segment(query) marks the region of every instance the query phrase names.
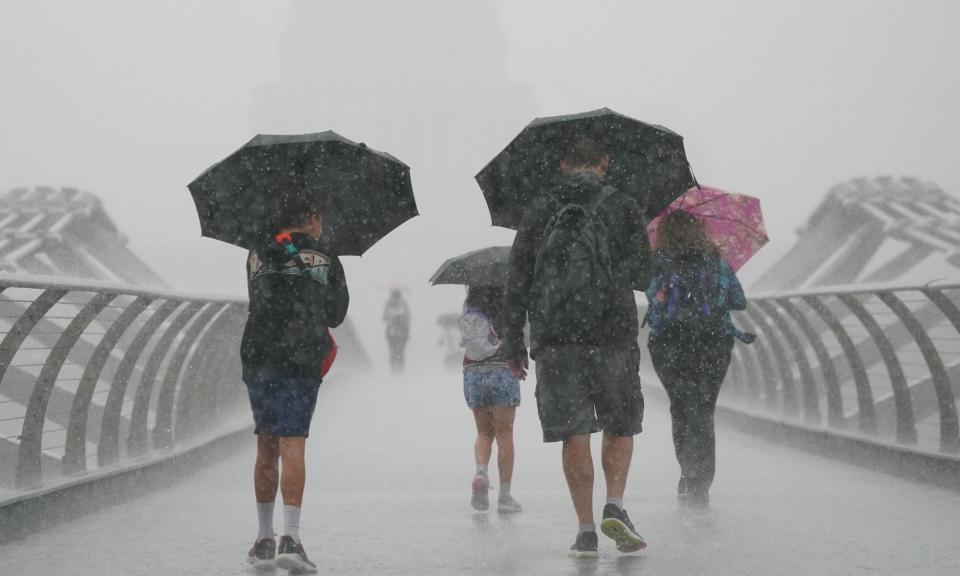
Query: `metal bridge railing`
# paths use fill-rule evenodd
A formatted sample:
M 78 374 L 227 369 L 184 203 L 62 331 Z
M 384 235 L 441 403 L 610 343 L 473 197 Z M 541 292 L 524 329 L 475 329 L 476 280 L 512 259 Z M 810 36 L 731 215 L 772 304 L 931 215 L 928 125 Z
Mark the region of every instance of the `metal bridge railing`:
M 80 282 L 65 284 L 61 279 L 21 280 L 0 277 L 0 492 L 41 487 L 58 478 L 82 476 L 137 460 L 149 459 L 208 433 L 224 432 L 224 428 L 240 429 L 235 415 L 242 414 L 246 395 L 239 374 L 239 341 L 246 314 L 246 301 L 238 299 L 197 297 L 169 292 L 142 290 Z
M 960 283 L 932 283 L 920 286 L 880 285 L 827 289 L 803 292 L 751 295 L 748 311 L 735 314 L 734 323 L 761 336 L 753 346 L 737 345 L 722 396 L 722 405 L 812 427 L 849 432 L 892 444 L 911 446 L 923 451 L 960 454 L 956 397 L 960 387 Z

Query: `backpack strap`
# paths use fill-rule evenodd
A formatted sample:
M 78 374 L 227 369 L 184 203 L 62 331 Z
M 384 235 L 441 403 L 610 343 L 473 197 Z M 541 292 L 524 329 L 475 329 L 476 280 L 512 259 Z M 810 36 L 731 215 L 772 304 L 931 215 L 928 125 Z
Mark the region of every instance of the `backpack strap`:
M 288 257 L 292 258 L 295 262 L 299 270 L 301 275 L 311 277 L 312 275 L 310 270 L 304 261 L 299 251 L 292 241 L 292 236 L 287 232 L 283 232 L 274 236 L 275 241 L 279 243 L 283 248 Z
M 612 195 L 617 192 L 616 188 L 610 185 L 604 185 L 599 192 L 585 207 L 590 213 L 594 214 L 599 207 Z

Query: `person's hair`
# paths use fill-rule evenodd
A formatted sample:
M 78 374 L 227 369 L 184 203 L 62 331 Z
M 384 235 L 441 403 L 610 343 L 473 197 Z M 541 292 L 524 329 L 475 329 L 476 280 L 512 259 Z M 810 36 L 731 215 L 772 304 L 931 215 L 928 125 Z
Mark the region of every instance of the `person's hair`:
M 478 310 L 487 316 L 493 325 L 496 332 L 500 333 L 501 321 L 501 313 L 503 304 L 504 292 L 503 288 L 486 286 L 468 286 L 466 299 L 465 303 L 467 308 Z
M 587 137 L 578 137 L 571 142 L 564 148 L 560 158 L 561 162 L 572 168 L 592 167 L 600 165 L 607 153 L 603 146 L 594 139 Z
M 302 187 L 294 185 L 280 193 L 280 206 L 276 216 L 276 224 L 278 228 L 294 228 L 310 223 L 310 217 L 320 214 L 320 209 L 309 199 L 305 195 Z
M 657 242 L 653 249 L 662 252 L 692 253 L 704 256 L 715 256 L 719 254 L 718 248 L 710 239 L 700 218 L 688 212 L 681 210 L 677 210 L 663 217 L 657 229 Z

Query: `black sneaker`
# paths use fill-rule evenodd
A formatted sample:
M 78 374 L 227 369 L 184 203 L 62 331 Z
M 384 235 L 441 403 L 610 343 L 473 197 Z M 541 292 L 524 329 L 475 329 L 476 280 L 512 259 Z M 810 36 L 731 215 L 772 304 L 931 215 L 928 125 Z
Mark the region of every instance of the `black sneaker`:
M 576 558 L 598 558 L 598 538 L 597 533 L 593 531 L 583 532 L 578 533 L 575 543 L 570 548 L 569 556 Z
M 317 573 L 316 564 L 309 560 L 302 545 L 289 536 L 286 535 L 281 537 L 278 548 L 276 566 L 282 569 L 297 573 Z
M 273 537 L 257 540 L 248 553 L 246 562 L 258 569 L 271 569 L 275 567 L 276 551 L 276 543 Z
M 635 552 L 646 547 L 646 543 L 633 526 L 626 511 L 613 504 L 608 503 L 603 509 L 603 519 L 601 523 L 601 531 L 607 536 L 614 540 L 619 551 L 625 553 Z

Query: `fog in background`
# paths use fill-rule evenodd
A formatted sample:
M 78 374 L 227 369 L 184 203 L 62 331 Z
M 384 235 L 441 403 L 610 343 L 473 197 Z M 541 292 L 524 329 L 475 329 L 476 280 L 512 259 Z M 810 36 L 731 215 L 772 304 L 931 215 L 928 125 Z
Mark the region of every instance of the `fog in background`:
M 761 197 L 772 242 L 742 272 L 747 283 L 793 243 L 796 230 L 832 185 L 856 176 L 911 175 L 935 182 L 954 195 L 960 188 L 960 169 L 954 156 L 960 148 L 960 84 L 957 73 L 959 3 L 943 1 L 612 1 L 504 0 L 499 2 L 434 0 L 378 1 L 199 1 L 141 2 L 101 1 L 4 2 L 0 12 L 0 189 L 38 185 L 71 186 L 96 193 L 131 241 L 131 248 L 176 288 L 193 292 L 244 295 L 243 251 L 199 236 L 199 224 L 185 184 L 257 133 L 311 132 L 329 129 L 395 155 L 410 165 L 421 217 L 403 226 L 361 258 L 345 259 L 353 300 L 350 314 L 375 358 L 386 359 L 379 316 L 389 287 L 404 287 L 414 309 L 413 355 L 439 363 L 437 314 L 458 309 L 463 293 L 459 287 L 428 287 L 427 278 L 445 258 L 479 246 L 510 243 L 513 232 L 492 228 L 474 174 L 533 117 L 608 107 L 643 120 L 665 125 L 685 136 L 688 156 L 700 182 Z

